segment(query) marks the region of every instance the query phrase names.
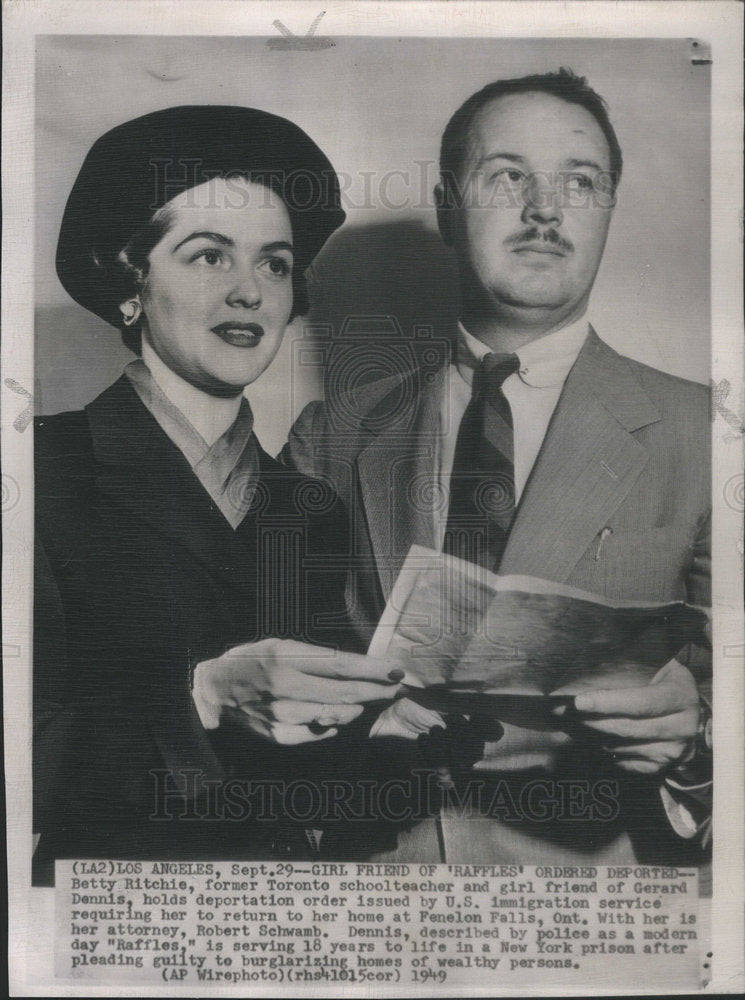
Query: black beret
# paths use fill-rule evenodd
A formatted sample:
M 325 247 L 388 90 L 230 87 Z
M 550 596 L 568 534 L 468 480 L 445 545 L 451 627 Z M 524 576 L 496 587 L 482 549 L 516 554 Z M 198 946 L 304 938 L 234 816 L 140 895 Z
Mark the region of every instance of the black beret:
M 57 248 L 56 267 L 60 281 L 74 300 L 115 326 L 120 324 L 121 285 L 113 279 L 116 258 L 132 237 L 150 221 L 155 211 L 177 195 L 212 178 L 245 174 L 278 190 L 287 205 L 292 225 L 297 267 L 305 269 L 330 236 L 344 221 L 337 176 L 329 160 L 305 132 L 288 120 L 258 109 L 232 106 L 189 105 L 164 109 L 129 121 L 102 135 L 89 151 L 66 204 Z

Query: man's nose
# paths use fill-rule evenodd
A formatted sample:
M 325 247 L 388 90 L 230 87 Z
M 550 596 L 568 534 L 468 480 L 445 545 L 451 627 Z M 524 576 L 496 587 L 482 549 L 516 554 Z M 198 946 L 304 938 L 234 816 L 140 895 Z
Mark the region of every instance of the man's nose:
M 255 309 L 259 307 L 262 301 L 259 279 L 253 266 L 237 268 L 233 275 L 234 279 L 226 298 L 229 305 L 234 306 Z
M 559 226 L 563 220 L 563 214 L 560 204 L 560 190 L 558 185 L 550 175 L 546 174 L 536 173 L 527 178 L 523 188 L 523 197 L 524 205 L 522 215 L 522 222 L 548 224 Z

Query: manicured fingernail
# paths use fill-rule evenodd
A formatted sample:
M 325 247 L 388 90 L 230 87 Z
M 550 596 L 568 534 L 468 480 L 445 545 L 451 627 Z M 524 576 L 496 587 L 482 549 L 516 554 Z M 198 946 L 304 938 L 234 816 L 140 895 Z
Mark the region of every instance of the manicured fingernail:
M 396 668 L 387 673 L 388 679 L 392 682 L 397 683 L 404 679 L 405 673 L 402 669 Z
M 330 726 L 319 721 L 313 721 L 307 725 L 309 730 L 313 735 L 323 735 L 330 729 L 334 727 Z

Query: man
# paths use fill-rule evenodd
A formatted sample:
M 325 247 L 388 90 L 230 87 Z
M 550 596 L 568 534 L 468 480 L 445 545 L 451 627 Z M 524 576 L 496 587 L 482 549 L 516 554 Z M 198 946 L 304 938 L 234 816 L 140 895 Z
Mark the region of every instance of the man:
M 359 633 L 369 639 L 411 544 L 443 549 L 501 573 L 538 576 L 621 601 L 710 603 L 708 528 L 710 512 L 708 402 L 706 389 L 621 357 L 601 341 L 587 320 L 588 301 L 606 241 L 622 167 L 621 151 L 603 101 L 581 77 L 565 71 L 493 83 L 464 102 L 444 131 L 436 196 L 440 233 L 457 257 L 462 302 L 455 357 L 433 377 L 416 372 L 384 379 L 346 396 L 330 387 L 326 404 L 309 404 L 294 426 L 283 458 L 305 473 L 330 479 L 353 514 L 355 562 L 348 592 Z M 647 685 L 579 694 L 564 732 L 548 734 L 506 725 L 500 741 L 486 740 L 482 758 L 471 773 L 497 790 L 488 809 L 479 804 L 465 820 L 454 806 L 444 812 L 439 830 L 417 827 L 416 838 L 402 843 L 398 859 L 547 863 L 693 859 L 705 825 L 710 731 L 704 657 L 699 649 L 667 663 Z M 410 736 L 440 720 L 403 701 L 384 715 L 375 732 Z M 472 538 L 465 532 L 488 464 L 501 501 Z M 544 781 L 543 809 L 523 793 L 536 777 Z M 608 809 L 589 808 L 600 789 L 613 800 Z M 574 811 L 561 798 L 586 795 Z

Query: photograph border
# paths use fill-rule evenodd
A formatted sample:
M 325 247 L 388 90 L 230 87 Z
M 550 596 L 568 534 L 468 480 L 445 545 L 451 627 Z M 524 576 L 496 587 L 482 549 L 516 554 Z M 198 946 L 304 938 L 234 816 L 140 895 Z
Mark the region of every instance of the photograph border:
M 658 37 L 699 38 L 711 48 L 712 74 L 711 300 L 714 478 L 714 546 L 713 606 L 715 650 L 714 716 L 716 733 L 713 891 L 711 921 L 714 962 L 707 991 L 736 992 L 745 985 L 743 962 L 743 816 L 745 812 L 743 785 L 743 628 L 742 595 L 743 431 L 742 210 L 734 203 L 742 189 L 742 5 L 731 0 L 701 0 L 697 2 L 554 2 L 550 0 L 495 0 L 489 4 L 440 0 L 345 3 L 334 1 L 324 5 L 323 35 L 430 36 L 488 37 Z M 173 988 L 126 989 L 66 985 L 49 977 L 53 959 L 54 891 L 29 888 L 31 845 L 31 554 L 33 550 L 33 488 L 30 421 L 32 415 L 34 303 L 34 41 L 37 34 L 271 35 L 278 17 L 299 40 L 321 8 L 316 2 L 243 2 L 239 0 L 70 0 L 62 6 L 51 0 L 4 3 L 3 138 L 2 176 L 4 193 L 2 330 L 3 580 L 3 631 L 11 995 L 173 995 Z M 293 990 L 273 987 L 254 991 L 256 995 L 293 995 Z M 220 995 L 241 995 L 241 989 L 219 988 Z M 618 982 L 602 993 L 627 992 Z M 348 990 L 350 995 L 370 995 L 368 990 Z M 580 988 L 566 990 L 566 995 L 583 995 Z M 322 996 L 325 987 L 307 993 Z M 523 995 L 547 994 L 540 989 Z

